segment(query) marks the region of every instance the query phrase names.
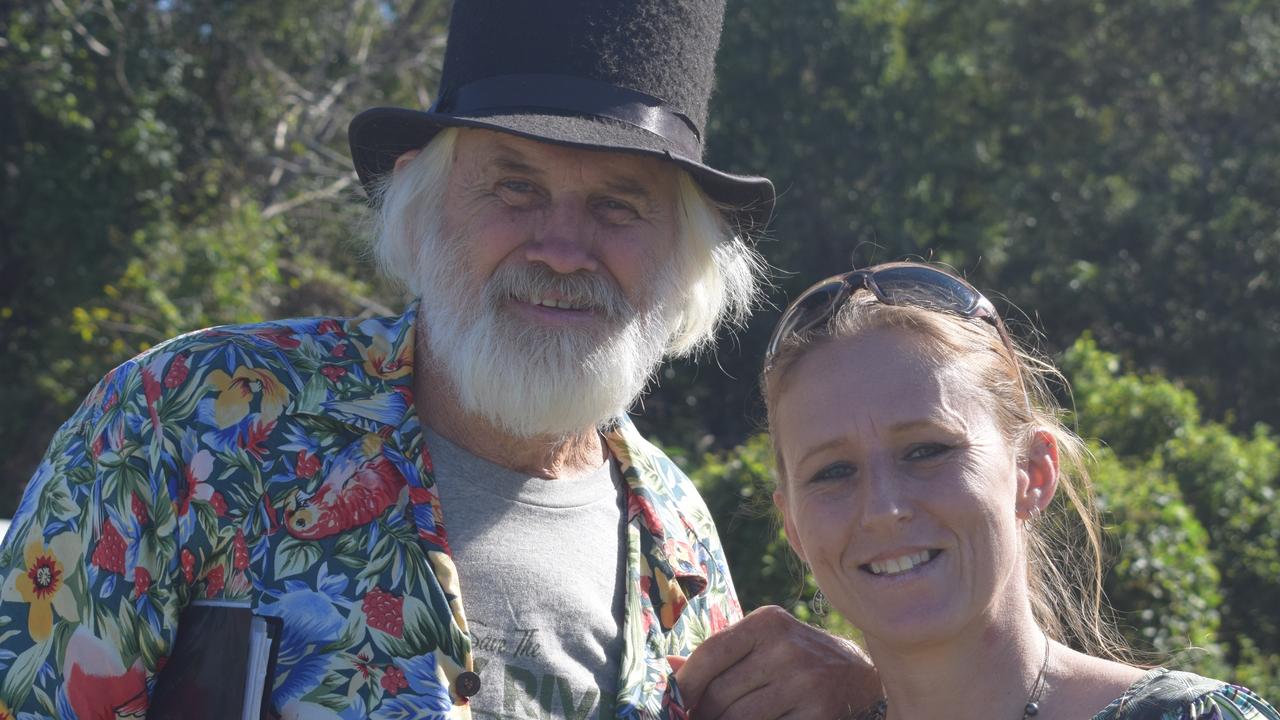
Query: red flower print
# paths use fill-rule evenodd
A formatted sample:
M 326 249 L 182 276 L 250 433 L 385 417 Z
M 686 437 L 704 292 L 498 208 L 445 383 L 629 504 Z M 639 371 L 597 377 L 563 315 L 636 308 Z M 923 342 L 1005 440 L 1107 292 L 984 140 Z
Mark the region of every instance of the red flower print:
M 393 695 L 397 694 L 401 690 L 405 689 L 409 687 L 407 680 L 403 672 L 398 668 L 392 665 L 388 665 L 385 669 L 384 674 L 380 682 L 383 689 Z
M 252 334 L 269 342 L 283 349 L 296 349 L 301 344 L 292 330 L 287 328 L 268 327 L 266 328 L 251 330 Z
M 178 387 L 187 377 L 189 370 L 187 363 L 187 359 L 185 355 L 178 355 L 172 362 L 165 376 L 163 383 L 165 387 L 170 389 Z
M 91 453 L 94 460 L 97 460 L 100 456 L 105 447 L 105 434 L 101 435 L 98 435 L 94 440 L 91 447 Z
M 122 536 L 109 519 L 104 524 L 101 537 L 91 557 L 91 564 L 105 571 L 123 575 L 125 570 L 125 560 L 126 544 Z
M 83 624 L 74 631 L 67 645 L 62 669 L 65 679 L 63 687 L 68 705 L 76 718 L 94 719 L 142 716 L 147 708 L 139 707 L 139 698 L 146 700 L 147 676 L 139 657 L 129 668 L 125 667 L 118 649 L 93 635 Z
M 310 478 L 320 469 L 320 462 L 317 456 L 308 454 L 306 450 L 300 450 L 297 455 L 296 464 L 296 473 L 298 477 L 305 478 Z
M 246 433 L 239 438 L 240 446 L 260 461 L 264 459 L 267 449 L 264 445 L 277 423 L 276 419 L 265 423 L 255 419 L 250 425 Z
M 403 612 L 404 597 L 391 594 L 376 587 L 364 596 L 362 603 L 362 608 L 365 613 L 369 627 L 379 630 L 398 638 L 402 637 L 404 625 Z
M 61 586 L 63 572 L 61 567 L 53 556 L 48 554 L 38 556 L 27 571 L 27 577 L 32 587 L 32 593 L 37 599 L 44 600 L 52 597 Z
M 141 376 L 145 400 L 153 428 L 158 429 L 160 425 L 156 404 L 162 393 L 160 381 L 152 374 L 154 363 L 142 369 Z
M 178 486 L 176 496 L 177 512 L 180 517 L 187 515 L 193 498 L 207 499 L 211 489 L 205 481 L 211 473 L 213 466 L 213 457 L 209 451 L 202 449 L 194 454 L 183 468 L 181 481 Z
M 149 589 L 152 579 L 149 573 L 144 567 L 137 566 L 134 571 L 135 598 L 145 595 Z
M 211 496 L 209 501 L 214 510 L 217 517 L 223 517 L 226 515 L 228 507 L 224 497 L 220 492 L 214 491 Z
M 330 354 L 334 357 L 341 358 L 346 356 L 348 345 L 344 343 L 341 343 L 336 345 L 331 349 Z
M 320 372 L 332 382 L 336 382 L 347 373 L 346 369 L 340 366 L 332 365 L 327 365 L 322 367 Z
M 628 520 L 635 519 L 638 515 L 645 527 L 654 535 L 661 538 L 664 534 L 662 523 L 652 505 L 638 494 L 631 494 L 628 499 Z
M 717 633 L 727 628 L 730 624 L 723 611 L 719 606 L 713 603 L 708 607 L 709 615 L 709 624 L 712 634 Z
M 146 507 L 139 495 L 136 492 L 132 494 L 131 504 L 133 513 L 140 525 L 146 525 L 149 519 Z
M 402 396 L 407 405 L 413 405 L 414 401 L 414 396 L 411 388 L 404 386 L 395 386 L 393 391 Z
M 206 590 L 206 597 L 211 598 L 217 597 L 222 591 L 225 585 L 225 570 L 223 566 L 219 565 L 212 570 L 206 578 L 207 583 Z
M 237 529 L 233 540 L 233 568 L 238 571 L 247 569 L 249 563 L 249 555 L 246 541 L 242 530 Z
M 181 552 L 181 565 L 185 581 L 189 584 L 194 580 L 194 570 L 195 560 L 194 556 L 189 549 L 184 548 Z

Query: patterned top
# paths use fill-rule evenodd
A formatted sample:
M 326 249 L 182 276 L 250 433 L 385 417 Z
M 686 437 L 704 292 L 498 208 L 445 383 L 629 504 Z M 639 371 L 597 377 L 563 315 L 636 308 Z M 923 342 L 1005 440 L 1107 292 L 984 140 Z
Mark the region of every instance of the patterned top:
M 430 458 L 413 402 L 412 377 L 416 304 L 399 317 L 358 320 L 318 318 L 209 329 L 175 338 L 109 372 L 55 437 L 27 489 L 0 554 L 0 720 L 25 713 L 78 719 L 141 715 L 174 640 L 180 611 L 195 598 L 241 600 L 285 622 L 271 700 L 286 718 L 468 718 L 467 702 L 451 689 L 472 662 L 460 579 L 452 561 Z M 625 419 L 605 438 L 626 482 L 628 526 L 624 639 L 616 718 L 683 718 L 666 655 L 690 653 L 703 639 L 742 616 L 711 517 L 689 480 Z
M 1264 700 L 1246 688 L 1188 673 L 1156 668 L 1146 674 L 1131 686 L 1125 694 L 1095 716 L 1092 720 L 1280 720 L 1280 713 Z

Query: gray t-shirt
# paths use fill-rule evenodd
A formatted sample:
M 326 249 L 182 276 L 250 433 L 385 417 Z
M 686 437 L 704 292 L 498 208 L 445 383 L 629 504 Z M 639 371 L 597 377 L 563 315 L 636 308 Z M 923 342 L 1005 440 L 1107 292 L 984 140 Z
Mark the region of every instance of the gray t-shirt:
M 474 456 L 427 428 L 426 443 L 432 459 L 449 542 L 458 571 L 476 667 L 483 687 L 470 703 L 477 720 L 545 718 L 611 718 L 615 702 L 622 644 L 621 634 L 625 564 L 625 533 L 622 481 L 612 460 L 581 476 L 548 480 L 517 473 Z

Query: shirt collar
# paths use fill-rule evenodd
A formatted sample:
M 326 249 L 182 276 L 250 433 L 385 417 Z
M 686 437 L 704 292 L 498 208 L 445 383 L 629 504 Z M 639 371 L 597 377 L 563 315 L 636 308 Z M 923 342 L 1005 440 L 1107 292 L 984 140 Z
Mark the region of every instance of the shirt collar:
M 692 484 L 678 467 L 660 450 L 642 437 L 630 420 L 624 417 L 618 419 L 616 426 L 604 436 L 612 455 L 619 461 L 620 471 L 628 487 L 627 519 L 653 538 L 648 560 L 652 569 L 676 581 L 677 589 L 684 597 L 676 599 L 678 605 L 705 591 L 708 584 L 708 573 L 699 560 L 700 554 L 694 550 L 702 541 L 694 528 L 700 526 L 687 516 L 691 507 L 701 507 L 701 499 L 694 503 L 687 502 L 688 496 L 697 493 Z
M 330 419 L 379 435 L 405 451 L 412 451 L 422 440 L 413 399 L 413 374 L 418 302 L 413 301 L 397 316 L 322 321 L 311 331 L 322 356 L 318 366 L 293 399 L 291 411 Z M 686 496 L 696 492 L 680 470 L 664 453 L 643 438 L 630 420 L 622 416 L 604 437 L 628 488 L 627 519 L 652 539 L 648 559 L 651 569 L 677 581 L 675 590 L 689 599 L 705 591 L 708 581 L 695 549 L 701 540 L 693 528 L 699 526 L 688 517 L 689 508 L 702 506 L 686 502 Z M 357 373 L 360 382 L 331 382 L 328 376 L 344 371 Z
M 309 333 L 315 342 L 308 365 L 316 367 L 310 376 L 301 378 L 302 386 L 293 399 L 290 411 L 338 421 L 366 432 L 373 432 L 387 439 L 399 439 L 401 435 L 413 436 L 419 433 L 413 402 L 413 372 L 418 302 L 414 301 L 398 316 L 321 320 Z

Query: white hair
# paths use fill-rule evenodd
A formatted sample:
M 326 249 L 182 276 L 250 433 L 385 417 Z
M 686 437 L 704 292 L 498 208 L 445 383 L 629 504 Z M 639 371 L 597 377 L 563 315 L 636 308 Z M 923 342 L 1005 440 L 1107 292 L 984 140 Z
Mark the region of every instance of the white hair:
M 441 219 L 445 188 L 452 166 L 457 129 L 445 129 L 416 157 L 403 164 L 376 187 L 372 248 L 382 271 L 423 301 L 419 310 L 430 341 L 430 352 L 449 377 L 463 407 L 520 436 L 572 434 L 620 416 L 644 388 L 664 357 L 687 355 L 711 344 L 720 325 L 741 326 L 753 307 L 766 264 L 755 250 L 733 233 L 725 215 L 684 170 L 678 170 L 677 209 L 680 236 L 675 253 L 645 288 L 644 306 L 632 308 L 614 282 L 594 273 L 557 274 L 542 266 L 501 267 L 477 289 L 475 273 L 467 272 L 466 238 L 445 237 Z M 524 299 L 550 288 L 600 310 L 608 326 L 602 336 L 537 328 L 515 323 L 494 309 L 512 296 Z
M 677 327 L 667 341 L 665 354 L 672 357 L 686 356 L 711 345 L 720 326 L 738 329 L 744 325 L 760 295 L 769 264 L 733 229 L 726 211 L 711 200 L 686 171 L 678 168 L 677 209 L 680 236 L 675 257 L 679 297 L 671 299 L 682 309 Z M 447 128 L 438 133 L 420 154 L 397 171 L 384 176 L 374 190 L 375 210 L 371 234 L 373 254 L 382 272 L 417 298 L 423 293 L 420 251 L 423 238 L 436 236 L 448 177 L 451 172 L 458 128 Z

